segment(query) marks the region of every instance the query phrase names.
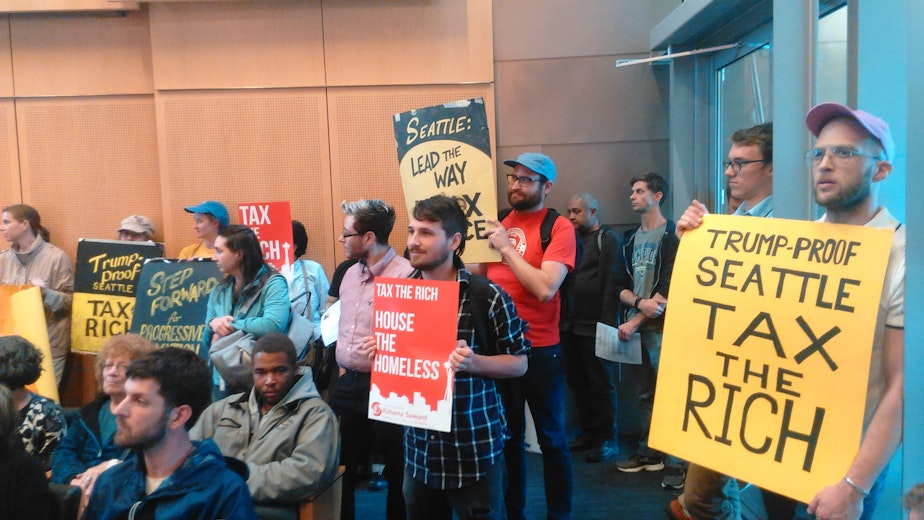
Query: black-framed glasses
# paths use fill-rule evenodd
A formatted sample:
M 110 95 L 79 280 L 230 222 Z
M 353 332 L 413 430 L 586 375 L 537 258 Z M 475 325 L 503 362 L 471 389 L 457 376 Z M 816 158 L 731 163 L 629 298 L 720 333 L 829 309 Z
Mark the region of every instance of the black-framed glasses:
M 884 160 L 881 156 L 876 156 L 862 153 L 853 148 L 842 146 L 834 146 L 836 147 L 824 148 L 825 147 L 814 148 L 805 153 L 805 160 L 815 166 L 819 165 L 824 159 L 828 154 L 836 164 L 843 165 L 850 161 L 853 156 L 857 156 L 869 158 L 879 161 Z
M 355 232 L 351 233 L 344 231 L 341 232 L 341 237 L 346 238 L 352 237 L 355 236 L 361 235 L 364 233 Z
M 769 161 L 765 159 L 753 160 L 748 160 L 734 159 L 732 160 L 726 160 L 722 161 L 723 169 L 724 170 L 731 168 L 734 173 L 739 173 L 744 165 L 754 163 L 764 163 Z
M 534 182 L 543 182 L 543 177 L 534 178 L 526 176 L 519 176 L 512 174 L 506 174 L 508 184 L 512 186 L 517 183 L 524 187 L 530 187 Z

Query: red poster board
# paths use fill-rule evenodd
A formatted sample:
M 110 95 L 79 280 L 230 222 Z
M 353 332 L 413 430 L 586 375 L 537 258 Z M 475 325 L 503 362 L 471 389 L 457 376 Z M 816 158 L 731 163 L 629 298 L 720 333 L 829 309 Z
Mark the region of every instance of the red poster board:
M 291 266 L 294 261 L 294 250 L 292 233 L 290 204 L 287 200 L 283 202 L 269 202 L 243 203 L 238 205 L 238 212 L 241 224 L 248 226 L 254 231 L 261 245 L 266 262 L 282 273 L 291 271 Z
M 371 377 L 368 418 L 385 422 L 448 432 L 451 428 L 454 375 L 448 366 L 448 360 L 456 345 L 459 284 L 458 282 L 376 278 L 373 317 L 373 330 L 376 337 L 377 349 Z

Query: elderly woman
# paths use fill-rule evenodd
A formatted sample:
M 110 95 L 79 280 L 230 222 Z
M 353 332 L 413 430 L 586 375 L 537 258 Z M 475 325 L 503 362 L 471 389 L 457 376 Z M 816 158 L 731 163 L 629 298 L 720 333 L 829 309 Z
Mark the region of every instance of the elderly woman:
M 229 225 L 221 231 L 215 241 L 215 261 L 219 269 L 225 276 L 211 292 L 207 306 L 206 325 L 203 336 L 203 348 L 208 351 L 214 339 L 227 336 L 239 330 L 253 335 L 256 339 L 269 332 L 285 333 L 290 321 L 290 307 L 287 283 L 284 277 L 266 263 L 257 237 L 251 229 L 242 225 Z M 228 390 L 236 392 L 247 391 L 248 388 L 228 388 L 216 371 L 215 378 L 217 389 L 213 391 L 213 401 L 224 397 Z
M 39 213 L 33 208 L 24 204 L 16 204 L 2 208 L 2 220 L 0 224 L 0 235 L 12 244 L 9 249 L 0 253 L 0 284 L 13 285 L 34 285 L 41 289 L 56 382 L 60 385 L 67 355 L 70 348 L 70 313 L 73 293 L 74 275 L 70 260 L 64 252 L 48 242 L 48 231 L 41 224 Z
M 42 465 L 36 460 L 24 452 L 17 431 L 19 419 L 11 391 L 5 385 L 0 385 L 0 519 L 29 519 L 56 518 L 56 503 L 48 485 Z
M 42 355 L 29 341 L 19 336 L 1 336 L 0 341 L 0 382 L 11 389 L 15 408 L 19 414 L 18 430 L 22 444 L 27 453 L 38 459 L 46 469 L 50 468 L 51 457 L 66 429 L 63 413 L 59 405 L 50 400 L 30 392 L 24 387 L 33 383 L 40 377 Z
M 54 453 L 52 461 L 52 483 L 77 485 L 87 491 L 98 475 L 119 461 L 124 456 L 124 450 L 115 445 L 116 421 L 113 411 L 125 397 L 125 370 L 132 360 L 154 350 L 156 346 L 139 334 L 125 334 L 112 337 L 106 342 L 97 356 L 96 367 L 96 381 L 102 394 L 82 408 L 77 416 L 70 421 L 67 433 Z

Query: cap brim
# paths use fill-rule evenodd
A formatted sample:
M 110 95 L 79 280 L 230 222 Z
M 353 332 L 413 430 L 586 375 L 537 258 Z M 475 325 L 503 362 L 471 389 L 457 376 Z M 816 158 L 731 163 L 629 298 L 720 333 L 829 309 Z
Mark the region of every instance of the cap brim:
M 522 165 L 523 164 L 515 160 L 506 160 L 502 163 L 510 167 L 514 167 L 518 165 Z
M 822 128 L 832 119 L 836 117 L 847 117 L 856 120 L 856 116 L 850 108 L 844 105 L 836 103 L 823 103 L 817 105 L 810 110 L 806 116 L 805 120 L 806 126 L 814 136 L 818 136 Z

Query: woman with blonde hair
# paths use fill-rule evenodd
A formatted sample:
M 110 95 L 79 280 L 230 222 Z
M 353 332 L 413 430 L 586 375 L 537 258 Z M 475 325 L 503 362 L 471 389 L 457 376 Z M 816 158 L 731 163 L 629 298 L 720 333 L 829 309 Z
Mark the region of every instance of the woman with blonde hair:
M 31 285 L 41 288 L 56 383 L 60 385 L 67 355 L 70 349 L 70 318 L 74 281 L 74 275 L 71 261 L 63 251 L 48 242 L 48 231 L 41 224 L 39 213 L 33 207 L 23 204 L 16 204 L 3 208 L 0 223 L 0 235 L 12 244 L 10 248 L 0 253 L 0 284 L 11 285 Z
M 102 347 L 96 359 L 96 380 L 100 393 L 98 397 L 83 407 L 77 416 L 70 420 L 67 433 L 53 455 L 51 482 L 59 484 L 79 485 L 87 495 L 98 475 L 118 462 L 125 455 L 125 451 L 115 445 L 116 421 L 113 411 L 125 397 L 126 369 L 133 360 L 156 349 L 154 344 L 138 334 L 124 334 L 111 337 Z

